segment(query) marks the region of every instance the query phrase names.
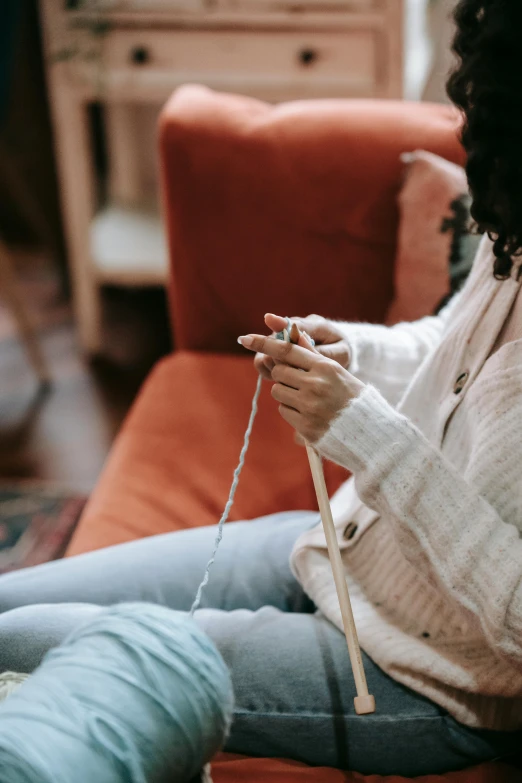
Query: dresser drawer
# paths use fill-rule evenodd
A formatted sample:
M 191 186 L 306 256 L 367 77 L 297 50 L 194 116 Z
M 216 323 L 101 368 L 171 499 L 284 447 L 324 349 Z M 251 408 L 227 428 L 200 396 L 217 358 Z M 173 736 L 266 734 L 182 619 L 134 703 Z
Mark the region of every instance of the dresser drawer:
M 322 13 L 345 11 L 368 11 L 378 7 L 380 0 L 215 0 L 213 10 L 240 11 L 249 11 L 292 12 L 304 11 Z M 136 14 L 139 19 L 139 14 L 161 14 L 166 16 L 180 11 L 208 11 L 208 7 L 204 0 L 64 0 L 64 10 L 89 12 L 90 11 L 112 14 L 116 18 L 121 14 Z
M 185 10 L 192 8 L 194 10 L 204 10 L 205 7 L 204 0 L 64 0 L 64 10 L 80 12 L 86 13 L 90 12 L 116 15 L 120 13 L 130 14 L 153 13 L 174 13 L 180 9 Z
M 297 94 L 304 94 L 321 85 L 332 94 L 373 94 L 378 80 L 378 32 L 370 29 L 337 32 L 291 31 L 244 32 L 240 31 L 194 31 L 188 30 L 154 31 L 115 30 L 107 37 L 105 51 L 104 66 L 109 77 L 118 78 L 119 82 L 138 80 L 153 85 L 155 76 L 162 81 L 172 77 L 172 88 L 178 83 L 196 81 L 222 89 L 247 90 L 255 94 L 256 87 L 284 85 L 297 89 Z
M 226 12 L 231 11 L 245 13 L 268 12 L 272 14 L 303 13 L 312 13 L 326 15 L 330 13 L 337 14 L 345 12 L 371 12 L 379 9 L 380 0 L 215 0 L 217 9 Z

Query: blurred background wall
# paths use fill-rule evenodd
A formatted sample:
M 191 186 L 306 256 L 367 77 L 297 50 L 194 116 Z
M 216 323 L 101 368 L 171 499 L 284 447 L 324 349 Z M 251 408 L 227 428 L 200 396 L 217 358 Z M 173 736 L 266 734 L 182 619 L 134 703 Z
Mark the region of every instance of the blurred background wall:
M 0 25 L 0 69 L 10 76 L 3 80 L 3 89 L 0 95 L 0 234 L 9 243 L 33 244 L 50 243 L 54 251 L 54 260 L 60 267 L 65 280 L 65 258 L 52 136 L 44 70 L 37 0 L 2 0 L 0 7 L 2 18 Z

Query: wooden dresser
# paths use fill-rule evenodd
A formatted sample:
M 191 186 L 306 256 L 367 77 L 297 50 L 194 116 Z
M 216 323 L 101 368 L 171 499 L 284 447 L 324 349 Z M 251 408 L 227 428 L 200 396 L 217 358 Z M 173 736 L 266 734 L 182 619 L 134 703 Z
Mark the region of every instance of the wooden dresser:
M 425 0 L 40 0 L 64 216 L 80 343 L 87 353 L 103 350 L 100 287 L 107 283 L 127 286 L 163 284 L 166 274 L 166 254 L 158 212 L 143 186 L 143 150 L 149 146 L 149 159 L 153 159 L 154 136 L 140 137 L 136 111 L 141 107 L 155 113 L 174 89 L 185 82 L 202 83 L 216 89 L 247 94 L 273 102 L 298 98 L 352 97 L 419 98 L 429 64 L 429 49 L 424 36 Z M 107 181 L 102 188 L 93 166 L 92 105 L 97 105 L 98 138 L 101 124 L 109 160 Z

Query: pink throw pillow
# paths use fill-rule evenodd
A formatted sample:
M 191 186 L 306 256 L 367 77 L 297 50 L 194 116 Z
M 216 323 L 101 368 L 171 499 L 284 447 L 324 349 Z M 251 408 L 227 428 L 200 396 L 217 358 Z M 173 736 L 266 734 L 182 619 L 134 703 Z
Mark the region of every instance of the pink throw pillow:
M 453 236 L 453 230 L 442 231 L 444 222 L 453 218 L 452 202 L 468 194 L 467 179 L 463 168 L 427 151 L 416 151 L 402 155 L 405 166 L 405 176 L 398 198 L 400 216 L 395 271 L 395 295 L 387 315 L 386 324 L 391 325 L 400 321 L 412 321 L 432 313 L 442 299 L 450 290 L 450 258 Z

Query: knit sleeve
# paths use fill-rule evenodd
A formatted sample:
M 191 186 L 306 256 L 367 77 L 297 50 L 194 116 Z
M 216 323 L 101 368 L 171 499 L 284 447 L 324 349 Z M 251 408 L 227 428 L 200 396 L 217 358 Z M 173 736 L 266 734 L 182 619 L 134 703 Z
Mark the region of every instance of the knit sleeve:
M 351 373 L 358 377 L 361 381 L 375 385 L 391 405 L 398 403 L 416 371 L 423 361 L 439 344 L 446 326 L 450 321 L 459 298 L 457 294 L 437 316 L 428 316 L 414 322 L 403 322 L 391 327 L 376 324 L 354 323 L 337 323 L 350 348 L 351 359 L 349 368 Z
M 522 449 L 522 343 L 518 355 L 518 366 L 501 372 L 488 381 L 493 416 L 482 407 L 472 451 L 478 462 L 471 460 L 467 472 L 459 473 L 438 449 L 431 444 L 413 423 L 390 406 L 374 387 L 368 386 L 339 416 L 317 445 L 319 452 L 353 472 L 358 493 L 362 500 L 391 524 L 405 557 L 453 600 L 469 611 L 481 628 L 491 647 L 517 666 L 522 665 L 522 543 L 517 525 L 521 525 L 522 507 L 522 483 L 518 476 Z

